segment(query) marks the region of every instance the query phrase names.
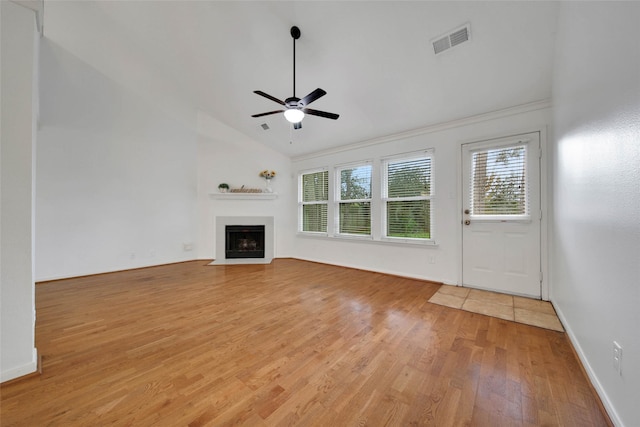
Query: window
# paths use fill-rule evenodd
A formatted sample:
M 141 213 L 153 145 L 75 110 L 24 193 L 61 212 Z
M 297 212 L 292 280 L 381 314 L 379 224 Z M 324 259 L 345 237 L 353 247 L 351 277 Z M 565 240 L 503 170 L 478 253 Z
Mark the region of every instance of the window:
M 324 170 L 300 174 L 299 181 L 299 231 L 308 232 L 327 233 L 328 182 L 328 171 Z
M 426 152 L 417 155 L 383 160 L 383 193 L 382 198 L 385 220 L 385 231 L 384 236 L 390 238 L 419 239 L 432 239 L 432 196 L 433 192 L 432 179 L 432 156 Z
M 337 229 L 339 234 L 360 235 L 371 235 L 371 171 L 372 169 L 370 164 L 363 164 L 355 166 L 343 167 L 337 169 L 337 177 L 339 177 L 339 187 L 336 192 L 338 209 L 338 225 Z
M 329 173 L 323 168 L 299 173 L 299 233 L 330 238 L 346 238 L 400 244 L 435 245 L 433 226 L 435 200 L 433 182 L 434 151 L 430 149 L 381 158 L 337 165 Z
M 472 153 L 471 164 L 472 169 L 471 173 L 470 196 L 471 215 L 484 217 L 497 216 L 528 216 L 528 200 L 526 177 L 526 144 L 520 144 L 512 146 L 476 151 Z

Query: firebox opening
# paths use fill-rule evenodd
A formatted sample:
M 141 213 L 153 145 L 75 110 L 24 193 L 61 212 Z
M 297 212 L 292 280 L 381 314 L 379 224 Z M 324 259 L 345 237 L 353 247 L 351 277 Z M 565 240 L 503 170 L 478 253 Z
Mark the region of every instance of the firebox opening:
M 226 225 L 225 229 L 226 233 L 225 242 L 225 255 L 227 259 L 238 258 L 264 258 L 265 254 L 265 225 Z

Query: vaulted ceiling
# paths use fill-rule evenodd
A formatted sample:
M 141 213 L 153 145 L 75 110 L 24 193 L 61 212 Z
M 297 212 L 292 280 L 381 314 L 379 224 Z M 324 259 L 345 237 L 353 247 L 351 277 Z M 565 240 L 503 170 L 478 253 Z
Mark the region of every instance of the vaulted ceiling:
M 286 155 L 295 156 L 393 134 L 549 98 L 551 91 L 557 4 L 553 2 L 452 2 L 348 1 L 242 2 L 205 1 L 77 2 L 47 1 L 45 5 L 44 34 L 119 83 L 146 93 L 164 94 L 178 104 L 197 109 L 234 129 Z M 303 32 L 296 44 L 296 95 L 300 98 L 320 86 L 329 93 L 315 102 L 312 108 L 341 114 L 337 121 L 307 116 L 301 130 L 293 130 L 281 114 L 252 119 L 252 114 L 278 109 L 278 104 L 251 93 L 259 89 L 283 100 L 292 95 L 292 40 L 289 30 L 295 24 Z M 471 40 L 435 56 L 431 41 L 465 24 L 469 24 Z

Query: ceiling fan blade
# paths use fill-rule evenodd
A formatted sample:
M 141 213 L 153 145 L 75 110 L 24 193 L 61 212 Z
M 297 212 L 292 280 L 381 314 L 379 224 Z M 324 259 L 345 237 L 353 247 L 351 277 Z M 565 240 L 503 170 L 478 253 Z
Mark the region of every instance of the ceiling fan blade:
M 296 122 L 298 123 L 293 123 L 294 130 L 295 129 L 301 129 L 302 127 L 302 122 Z
M 285 110 L 277 110 L 273 111 L 257 114 L 250 116 L 255 118 L 257 117 L 260 117 L 273 114 L 280 113 L 284 111 Z
M 280 104 L 284 106 L 286 105 L 285 102 L 278 99 L 264 92 L 257 90 L 258 91 L 254 91 L 254 93 L 264 97 Z
M 320 88 L 317 88 L 317 89 L 313 91 L 306 96 L 300 100 L 299 104 L 301 104 L 304 106 L 308 105 L 314 101 L 325 95 L 326 95 L 327 92 Z
M 339 115 L 334 113 L 327 112 L 315 110 L 313 109 L 306 108 L 302 111 L 306 114 L 313 115 L 326 118 L 335 120 L 339 118 Z

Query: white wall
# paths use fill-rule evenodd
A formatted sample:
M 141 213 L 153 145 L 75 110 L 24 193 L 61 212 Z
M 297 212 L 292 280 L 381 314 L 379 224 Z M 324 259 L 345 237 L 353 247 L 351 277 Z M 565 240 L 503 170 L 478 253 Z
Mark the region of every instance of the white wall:
M 553 93 L 555 130 L 553 149 L 555 159 L 553 192 L 552 277 L 551 297 L 573 343 L 616 425 L 636 426 L 640 420 L 640 256 L 640 88 L 640 39 L 636 33 L 640 17 L 640 2 L 563 2 L 561 6 Z M 623 345 L 623 371 L 621 376 L 613 369 L 612 344 L 614 340 Z
M 295 210 L 290 209 L 296 193 L 295 180 L 292 176 L 290 159 L 241 134 L 202 112 L 198 114 L 198 201 L 199 227 L 197 245 L 198 257 L 202 259 L 212 259 L 216 257 L 215 243 L 216 235 L 214 220 L 216 216 L 274 216 L 275 257 L 292 257 L 292 242 L 295 229 Z M 233 188 L 265 188 L 265 180 L 259 176 L 259 172 L 266 169 L 275 170 L 278 174 L 272 181 L 272 187 L 277 196 L 274 200 L 240 200 L 218 199 L 211 195 L 218 193 L 218 185 L 223 182 L 228 184 Z
M 0 297 L 1 301 L 0 344 L 0 381 L 6 381 L 35 371 L 37 367 L 37 352 L 35 348 L 35 295 L 33 271 L 33 151 L 37 113 L 37 55 L 39 39 L 35 24 L 35 15 L 33 11 L 3 0 L 0 4 L 1 40 L 1 141 L 0 156 L 1 160 L 0 247 Z
M 149 53 L 130 41 L 125 30 L 119 26 L 95 2 L 73 3 L 49 4 L 42 54 L 42 116 L 38 147 L 38 181 L 36 219 L 36 279 L 41 280 L 118 270 L 190 259 L 215 257 L 213 218 L 217 215 L 274 215 L 276 223 L 276 256 L 290 256 L 292 233 L 287 233 L 293 213 L 288 212 L 291 191 L 290 160 L 198 111 L 175 84 L 174 76 L 164 73 Z M 264 186 L 257 173 L 264 168 L 276 169 L 279 174 L 272 184 L 279 197 L 269 201 L 219 201 L 210 196 L 220 182 L 226 181 L 233 185 Z M 192 251 L 183 251 L 184 244 L 191 244 Z
M 197 226 L 196 198 L 197 194 L 196 152 L 197 148 L 196 113 L 193 109 L 191 127 L 182 117 L 176 118 L 147 97 L 118 83 L 53 41 L 45 38 L 41 50 L 41 114 L 37 148 L 36 251 L 36 280 L 42 280 L 90 274 L 193 259 L 196 253 L 183 250 L 183 244 L 195 242 Z
M 541 130 L 544 141 L 551 113 L 543 102 L 526 108 L 518 108 L 424 129 L 422 133 L 414 132 L 408 137 L 389 137 L 388 141 L 375 144 L 363 143 L 348 150 L 294 159 L 293 168 L 295 173 L 319 167 L 329 167 L 354 161 L 375 160 L 385 156 L 434 148 L 434 199 L 433 206 L 435 218 L 433 223 L 436 246 L 402 245 L 368 241 L 297 235 L 295 239 L 294 254 L 298 258 L 436 281 L 451 284 L 459 284 L 461 219 L 459 167 L 462 143 Z M 297 200 L 294 200 L 291 209 L 295 211 Z

